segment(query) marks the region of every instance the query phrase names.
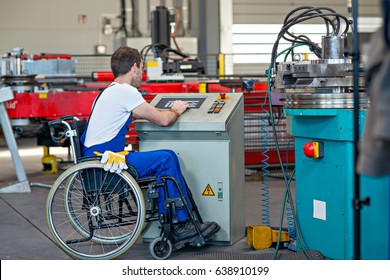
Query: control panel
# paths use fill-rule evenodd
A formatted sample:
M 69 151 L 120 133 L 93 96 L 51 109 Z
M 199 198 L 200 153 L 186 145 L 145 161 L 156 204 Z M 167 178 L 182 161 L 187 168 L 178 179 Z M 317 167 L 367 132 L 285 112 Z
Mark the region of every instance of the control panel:
M 182 172 L 195 200 L 203 220 L 216 221 L 222 228 L 211 241 L 215 244 L 232 244 L 241 239 L 245 236 L 244 189 L 244 104 L 242 93 L 221 94 L 217 93 L 209 93 L 197 94 L 158 94 L 150 103 L 161 110 L 169 109 L 175 100 L 182 100 L 188 102 L 190 106 L 178 119 L 172 126 L 162 127 L 144 120 L 137 120 L 134 125 L 140 140 L 139 145 L 140 151 L 146 151 L 162 149 L 172 149 L 178 156 Z M 149 225 L 142 235 L 144 240 L 152 240 L 160 234 L 159 223 L 155 222 Z

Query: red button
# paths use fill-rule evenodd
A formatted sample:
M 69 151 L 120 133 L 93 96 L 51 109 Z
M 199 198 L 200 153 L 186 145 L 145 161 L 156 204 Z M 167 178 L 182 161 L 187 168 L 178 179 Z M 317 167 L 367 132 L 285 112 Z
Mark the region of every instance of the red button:
M 307 157 L 312 158 L 314 157 L 315 149 L 313 142 L 308 142 L 304 145 L 303 150 L 304 153 Z

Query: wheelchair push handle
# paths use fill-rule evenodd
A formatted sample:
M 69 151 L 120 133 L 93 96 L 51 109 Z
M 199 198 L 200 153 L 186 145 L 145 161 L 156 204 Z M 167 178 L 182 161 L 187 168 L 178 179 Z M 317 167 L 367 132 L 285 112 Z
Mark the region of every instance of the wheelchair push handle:
M 56 126 L 61 124 L 61 120 L 55 120 L 53 121 L 49 121 L 48 124 L 49 127 Z
M 60 117 L 60 119 L 58 120 L 49 121 L 48 123 L 49 127 L 50 127 L 62 124 L 68 123 L 70 121 L 76 121 L 80 120 L 76 117 L 71 115 L 67 115 L 67 116 Z
M 64 121 L 79 120 L 77 117 L 71 115 L 67 115 L 67 116 L 60 117 L 60 120 Z

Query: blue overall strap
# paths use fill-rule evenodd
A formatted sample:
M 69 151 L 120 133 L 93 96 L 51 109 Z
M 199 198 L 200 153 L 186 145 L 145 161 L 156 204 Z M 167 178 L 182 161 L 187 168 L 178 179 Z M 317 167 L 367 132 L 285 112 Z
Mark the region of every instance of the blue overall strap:
M 93 103 L 93 104 L 90 115 L 88 119 L 88 121 L 91 117 L 96 104 L 98 100 L 102 94 L 105 90 L 113 85 L 114 84 L 110 84 L 107 88 L 103 89 L 96 97 Z
M 103 153 L 108 150 L 115 152 L 119 152 L 124 150 L 126 143 L 126 135 L 129 129 L 129 125 L 130 125 L 132 119 L 130 114 L 130 116 L 126 122 L 122 127 L 116 136 L 111 140 L 107 142 L 89 147 L 84 147 L 86 146 L 82 145 L 82 152 L 83 156 L 93 156 L 95 151 L 98 152 Z M 82 142 L 84 143 L 85 139 L 86 131 L 82 136 Z
M 88 156 L 85 153 L 86 148 L 87 149 L 84 145 L 86 134 L 88 128 L 88 121 L 86 125 L 86 126 L 83 133 L 82 134 L 80 138 L 81 144 L 81 152 L 82 156 Z M 99 99 L 101 95 L 104 91 L 105 89 L 101 91 L 100 92 L 96 97 L 93 103 L 93 104 L 88 120 L 91 118 L 93 110 L 94 110 L 96 104 L 98 99 Z

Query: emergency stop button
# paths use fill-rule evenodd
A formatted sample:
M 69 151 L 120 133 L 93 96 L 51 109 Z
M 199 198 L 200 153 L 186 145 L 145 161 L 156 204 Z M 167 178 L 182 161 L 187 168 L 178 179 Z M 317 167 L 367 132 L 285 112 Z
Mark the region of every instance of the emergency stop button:
M 323 147 L 323 142 L 317 141 L 310 141 L 306 143 L 303 148 L 303 151 L 306 156 L 310 158 L 321 158 L 324 156 Z

